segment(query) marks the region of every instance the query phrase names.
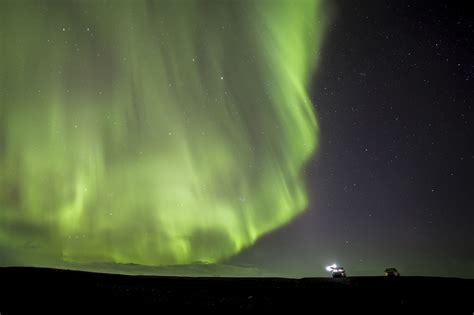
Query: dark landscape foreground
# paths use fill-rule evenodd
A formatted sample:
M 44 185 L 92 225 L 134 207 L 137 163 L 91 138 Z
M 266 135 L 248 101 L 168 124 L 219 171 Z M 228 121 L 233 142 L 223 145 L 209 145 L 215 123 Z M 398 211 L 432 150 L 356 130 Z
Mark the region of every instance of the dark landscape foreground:
M 26 308 L 38 311 L 63 310 L 67 312 L 88 309 L 92 313 L 97 305 L 112 308 L 122 307 L 153 311 L 168 309 L 232 309 L 243 310 L 258 309 L 262 310 L 309 309 L 313 313 L 326 313 L 330 310 L 372 310 L 381 313 L 395 313 L 417 309 L 437 311 L 441 309 L 450 310 L 452 314 L 474 314 L 474 280 L 452 278 L 412 277 L 389 278 L 385 277 L 351 277 L 342 279 L 320 278 L 289 279 L 277 278 L 202 278 L 180 277 L 130 276 L 38 268 L 0 268 L 0 314 L 23 313 Z

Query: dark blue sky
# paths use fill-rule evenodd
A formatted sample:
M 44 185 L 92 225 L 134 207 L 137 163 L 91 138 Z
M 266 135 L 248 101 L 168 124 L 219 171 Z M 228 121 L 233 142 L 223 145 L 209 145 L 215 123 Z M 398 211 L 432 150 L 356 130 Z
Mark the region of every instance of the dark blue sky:
M 255 265 L 277 273 L 298 276 L 325 275 L 324 264 L 336 262 L 344 266 L 351 275 L 381 274 L 385 267 L 395 266 L 404 274 L 474 277 L 474 200 L 473 169 L 474 155 L 473 142 L 474 50 L 474 29 L 472 13 L 461 1 L 338 1 L 330 1 L 332 18 L 321 53 L 321 63 L 313 81 L 312 94 L 318 116 L 321 132 L 319 152 L 306 169 L 307 185 L 311 200 L 308 211 L 289 225 L 263 238 L 253 247 L 233 258 L 231 262 Z

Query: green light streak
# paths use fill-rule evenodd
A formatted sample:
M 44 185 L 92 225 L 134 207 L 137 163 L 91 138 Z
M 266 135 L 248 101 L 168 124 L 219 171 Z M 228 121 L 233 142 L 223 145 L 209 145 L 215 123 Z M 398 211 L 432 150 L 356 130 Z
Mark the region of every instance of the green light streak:
M 150 265 L 186 264 L 195 261 L 215 262 L 228 257 L 253 244 L 260 236 L 289 222 L 308 206 L 301 170 L 316 149 L 318 130 L 312 104 L 308 96 L 308 85 L 315 68 L 323 27 L 319 20 L 322 16 L 321 1 L 143 1 L 7 1 L 0 2 L 0 253 L 7 264 L 36 264 L 55 261 L 136 263 Z

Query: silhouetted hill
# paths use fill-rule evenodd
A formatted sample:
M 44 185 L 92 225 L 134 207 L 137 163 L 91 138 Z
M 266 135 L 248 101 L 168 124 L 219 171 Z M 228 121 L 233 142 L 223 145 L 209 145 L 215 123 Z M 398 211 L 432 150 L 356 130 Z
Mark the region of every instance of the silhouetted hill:
M 227 310 L 231 309 L 246 310 L 306 310 L 310 313 L 330 313 L 341 310 L 348 311 L 361 310 L 375 312 L 380 314 L 405 312 L 413 310 L 420 310 L 424 313 L 446 310 L 451 314 L 465 313 L 471 315 L 474 310 L 474 300 L 471 295 L 474 290 L 474 280 L 453 278 L 413 277 L 388 278 L 384 277 L 352 277 L 340 279 L 320 278 L 287 279 L 283 278 L 236 278 L 133 276 L 38 268 L 0 268 L 0 314 L 23 313 L 32 307 L 36 313 L 67 311 L 93 313 L 106 306 L 109 311 L 118 308 L 122 310 L 133 308 L 133 313 L 148 311 L 155 313 L 164 309 L 183 310 Z
M 137 264 L 98 263 L 80 264 L 69 263 L 60 269 L 77 270 L 104 273 L 131 275 L 167 276 L 196 277 L 264 277 L 273 276 L 272 274 L 263 271 L 253 266 L 242 266 L 222 264 L 214 264 L 202 262 L 195 262 L 190 264 L 184 265 L 154 266 L 149 266 Z

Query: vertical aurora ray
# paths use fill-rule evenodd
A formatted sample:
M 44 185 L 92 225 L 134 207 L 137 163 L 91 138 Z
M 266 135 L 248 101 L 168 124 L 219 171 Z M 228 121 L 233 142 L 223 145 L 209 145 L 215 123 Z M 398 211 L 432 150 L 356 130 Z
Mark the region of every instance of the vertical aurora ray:
M 183 264 L 198 261 L 214 262 L 232 255 L 255 242 L 258 237 L 289 222 L 308 206 L 301 170 L 316 148 L 318 128 L 307 88 L 315 66 L 322 35 L 321 0 L 277 1 L 12 1 L 0 2 L 0 254 L 5 264 L 36 264 L 51 261 L 136 263 L 151 265 Z

